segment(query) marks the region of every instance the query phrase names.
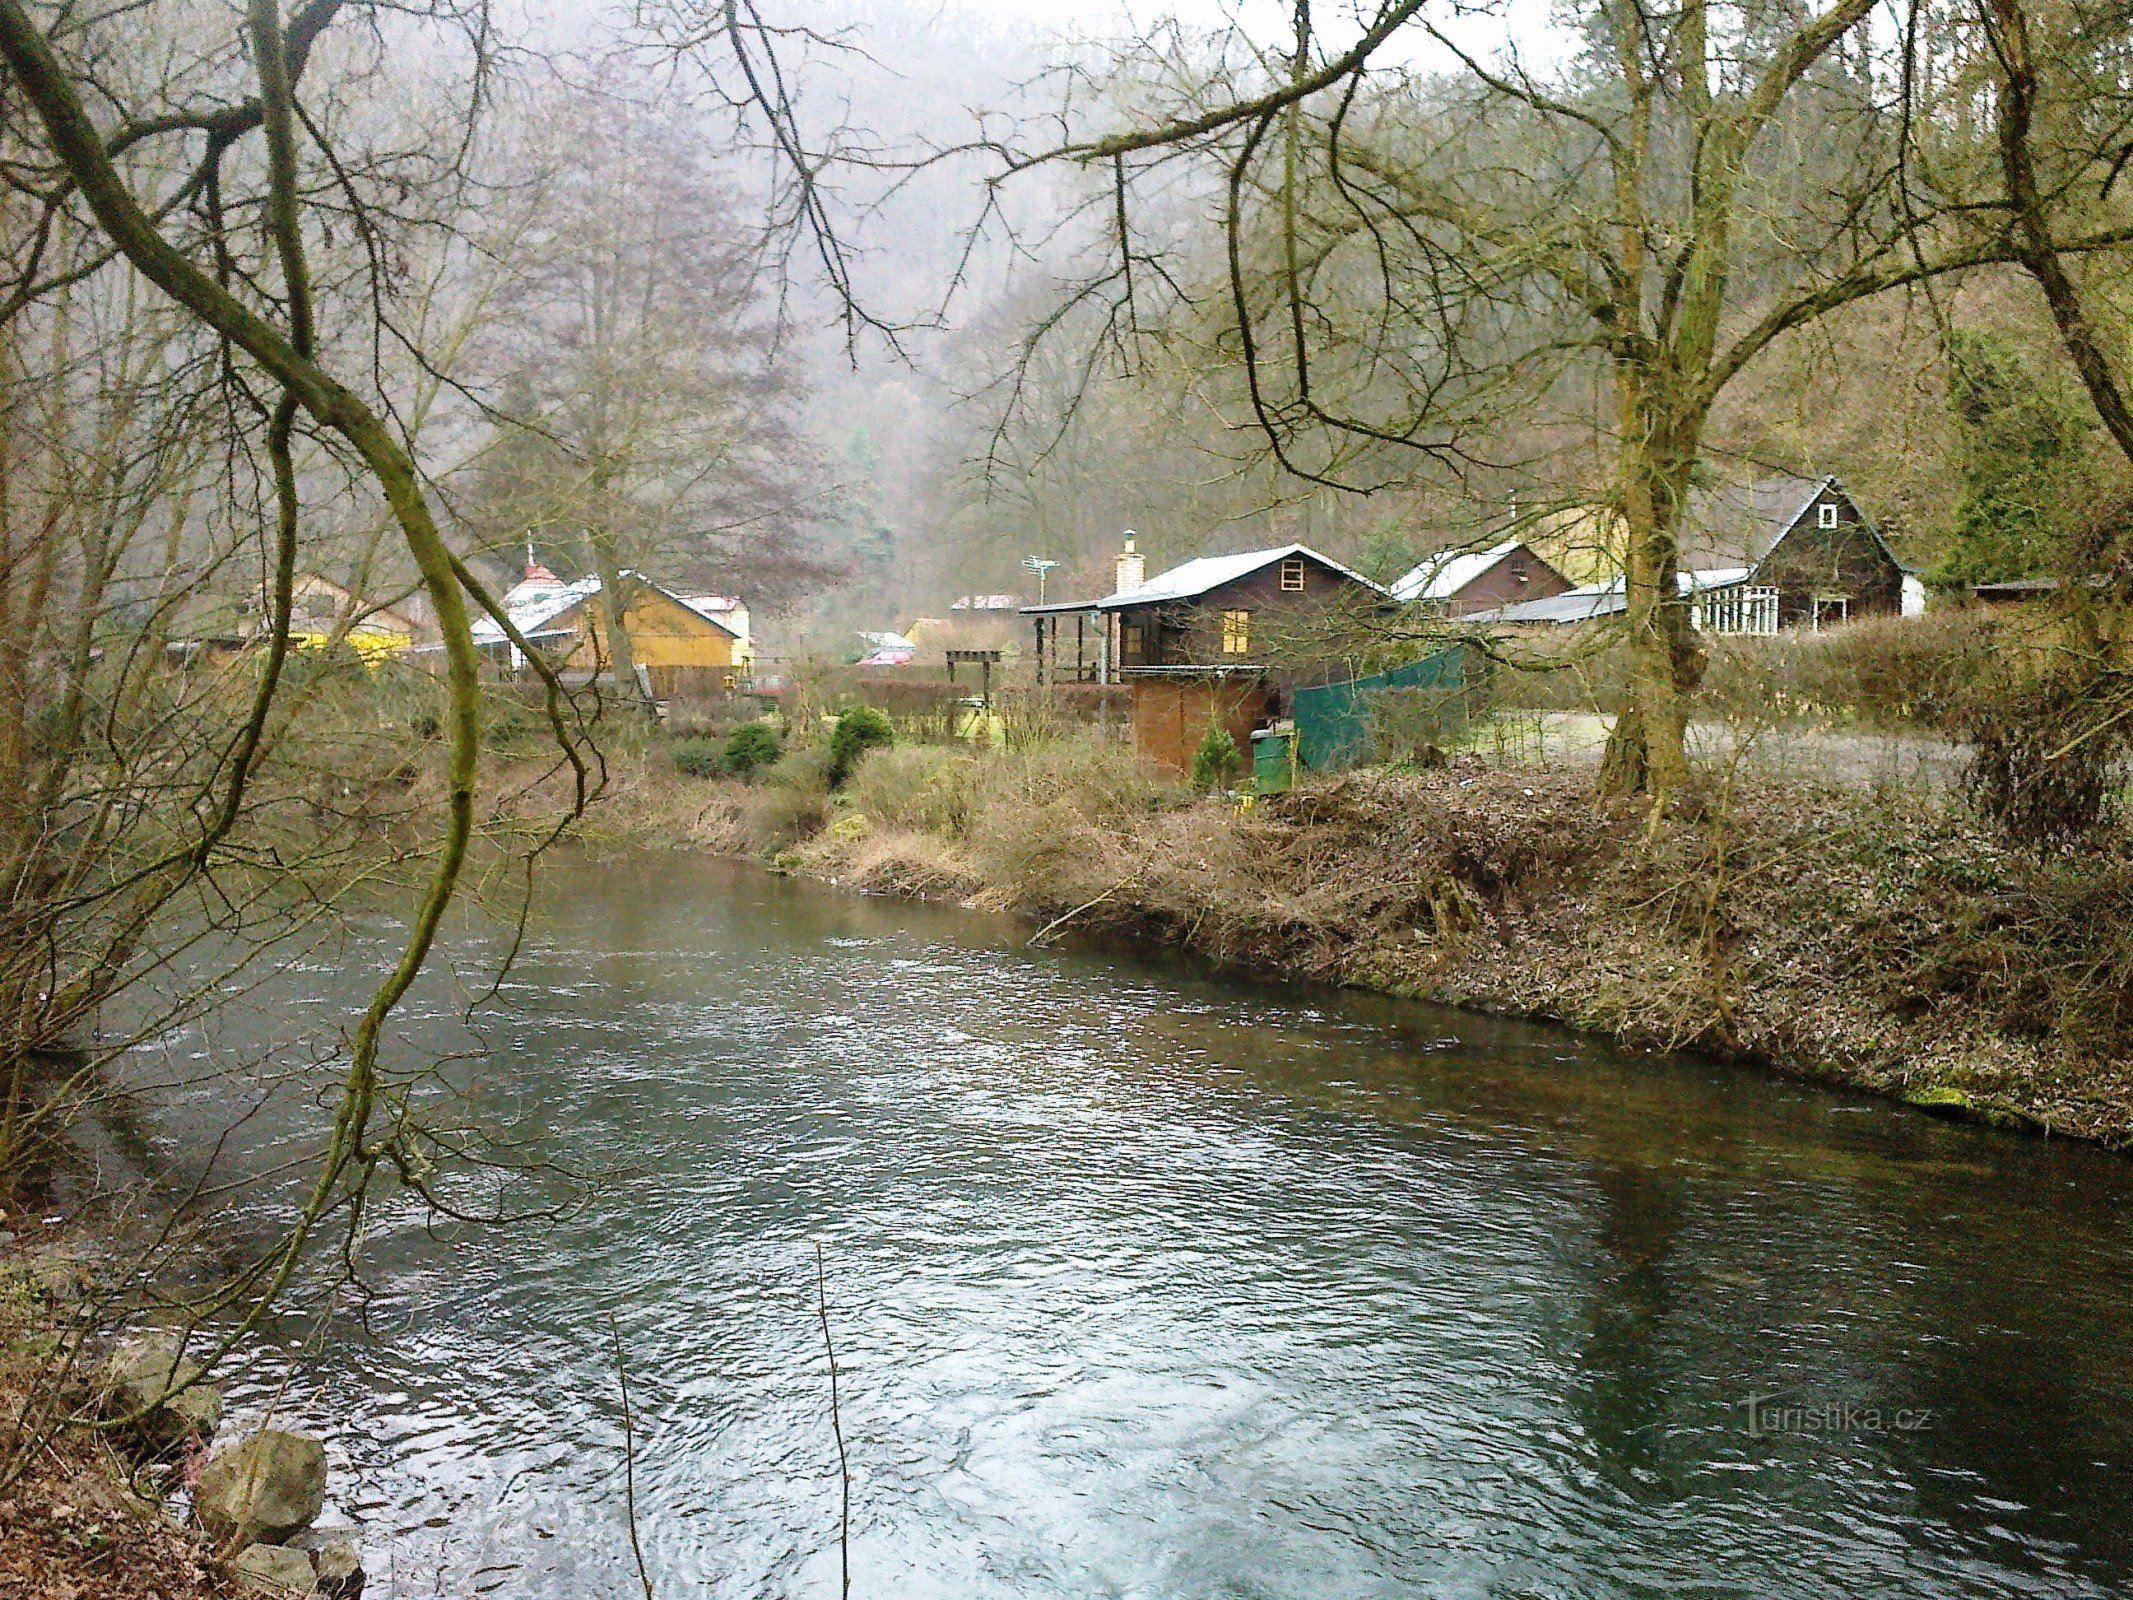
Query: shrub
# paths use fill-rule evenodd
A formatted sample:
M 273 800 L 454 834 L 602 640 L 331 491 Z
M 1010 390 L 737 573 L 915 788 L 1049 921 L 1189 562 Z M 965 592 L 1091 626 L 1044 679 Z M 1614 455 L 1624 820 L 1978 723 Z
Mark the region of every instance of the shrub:
M 2103 829 L 2113 821 L 2117 798 L 2117 768 L 2127 746 L 2126 725 L 2105 715 L 2106 702 L 2093 676 L 2061 671 L 1976 694 L 1962 721 L 1972 745 L 1963 788 L 1976 809 L 2014 842 L 2032 845 L 2061 843 Z
M 821 796 L 827 794 L 831 786 L 829 778 L 831 759 L 828 750 L 818 747 L 802 747 L 787 750 L 765 773 L 767 784 L 773 787 Z
M 672 741 L 668 747 L 669 761 L 679 773 L 692 778 L 709 778 L 722 775 L 725 770 L 723 749 L 717 741 L 707 738 L 689 737 Z
M 875 753 L 859 765 L 844 788 L 845 797 L 858 811 L 889 827 L 916 831 L 957 838 L 966 832 L 981 776 L 982 762 L 958 749 L 901 744 Z
M 1243 763 L 1236 741 L 1227 728 L 1218 722 L 1210 721 L 1206 734 L 1195 756 L 1191 774 L 1191 787 L 1202 792 L 1228 788 Z
M 759 721 L 745 724 L 735 729 L 726 740 L 721 753 L 724 769 L 734 775 L 745 779 L 777 762 L 783 753 L 782 743 L 777 734 L 768 724 Z
M 1471 695 L 1466 688 L 1404 687 L 1364 691 L 1360 696 L 1362 716 L 1374 762 L 1382 764 L 1442 765 L 1446 749 L 1464 733 L 1469 717 Z
M 830 740 L 828 782 L 832 790 L 841 787 L 866 751 L 893 744 L 893 728 L 885 713 L 870 706 L 857 706 L 839 715 Z
M 1711 715 L 1777 723 L 1798 720 L 1847 722 L 1891 730 L 1956 728 L 1972 693 L 1996 662 L 2027 657 L 2034 643 L 1978 607 L 1933 611 L 1923 618 L 1876 617 L 1860 619 L 1817 634 L 1795 629 L 1774 637 L 1712 636 L 1702 698 Z

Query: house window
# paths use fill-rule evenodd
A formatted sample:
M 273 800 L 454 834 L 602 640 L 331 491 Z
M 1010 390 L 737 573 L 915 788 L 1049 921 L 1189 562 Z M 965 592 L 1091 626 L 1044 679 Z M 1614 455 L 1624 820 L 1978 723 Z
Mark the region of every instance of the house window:
M 1143 630 L 1139 625 L 1126 624 L 1121 627 L 1121 664 L 1132 663 L 1140 665 L 1143 652 Z
M 1848 596 L 1816 596 L 1812 601 L 1811 624 L 1813 631 L 1819 632 L 1826 626 L 1842 622 L 1848 619 Z
M 1227 610 L 1222 613 L 1221 649 L 1224 655 L 1243 655 L 1249 652 L 1249 610 Z
M 1824 530 L 1832 530 L 1838 527 L 1839 508 L 1834 502 L 1826 502 L 1818 505 L 1818 527 Z
M 1285 592 L 1303 592 L 1305 588 L 1305 563 L 1300 559 L 1289 559 L 1282 562 L 1280 570 L 1280 589 Z

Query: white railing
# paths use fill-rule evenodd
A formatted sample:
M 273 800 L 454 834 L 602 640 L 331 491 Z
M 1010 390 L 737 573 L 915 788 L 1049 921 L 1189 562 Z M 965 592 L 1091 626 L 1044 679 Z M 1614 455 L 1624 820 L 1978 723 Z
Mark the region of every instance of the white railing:
M 1692 607 L 1692 625 L 1701 630 L 1717 634 L 1775 635 L 1778 631 L 1778 588 L 1765 586 L 1735 585 L 1697 596 Z

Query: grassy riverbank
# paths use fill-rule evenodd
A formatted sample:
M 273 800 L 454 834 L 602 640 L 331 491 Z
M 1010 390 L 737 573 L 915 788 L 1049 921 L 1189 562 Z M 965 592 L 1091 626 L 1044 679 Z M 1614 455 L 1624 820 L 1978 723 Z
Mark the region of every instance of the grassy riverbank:
M 876 752 L 834 798 L 796 782 L 746 784 L 680 779 L 651 759 L 622 773 L 595 835 L 758 855 L 791 870 L 873 892 L 944 897 L 1020 912 L 1035 923 L 1161 939 L 1258 975 L 1330 982 L 1567 1024 L 1641 1047 L 1698 1050 L 1901 1097 L 1925 1108 L 2126 1146 L 2133 1137 L 2133 850 L 2123 838 L 2047 855 L 2008 850 L 1944 790 L 1794 781 L 1744 767 L 1659 818 L 1641 803 L 1598 801 L 1580 768 L 1459 763 L 1428 773 L 1355 773 L 1242 808 L 1157 786 L 1120 749 L 1071 739 L 986 756 L 930 746 Z

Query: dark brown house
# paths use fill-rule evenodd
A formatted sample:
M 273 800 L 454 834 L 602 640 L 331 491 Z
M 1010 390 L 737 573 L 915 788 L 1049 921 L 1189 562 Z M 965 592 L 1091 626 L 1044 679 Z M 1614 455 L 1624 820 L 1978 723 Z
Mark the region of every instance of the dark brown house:
M 1571 581 L 1523 542 L 1514 537 L 1483 550 L 1447 549 L 1430 555 L 1392 585 L 1393 598 L 1450 618 L 1567 593 L 1573 586 Z
M 1775 476 L 1737 487 L 1693 491 L 1682 535 L 1680 564 L 1695 597 L 1698 625 L 1714 632 L 1768 633 L 1797 626 L 1817 630 L 1859 616 L 1901 614 L 1908 610 L 1907 570 L 1834 476 L 1814 480 Z
M 1210 721 L 1221 721 L 1245 751 L 1251 731 L 1277 716 L 1286 691 L 1343 675 L 1337 644 L 1345 618 L 1381 611 L 1393 604 L 1389 591 L 1300 544 L 1229 555 L 1201 557 L 1148 578 L 1131 534 L 1117 563 L 1117 588 L 1107 597 L 1022 608 L 1035 621 L 1037 681 L 1123 682 L 1131 685 L 1136 746 L 1150 759 L 1174 771 L 1187 771 Z

